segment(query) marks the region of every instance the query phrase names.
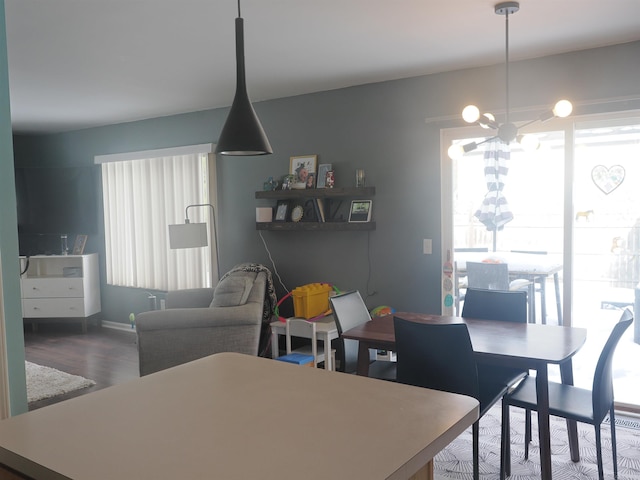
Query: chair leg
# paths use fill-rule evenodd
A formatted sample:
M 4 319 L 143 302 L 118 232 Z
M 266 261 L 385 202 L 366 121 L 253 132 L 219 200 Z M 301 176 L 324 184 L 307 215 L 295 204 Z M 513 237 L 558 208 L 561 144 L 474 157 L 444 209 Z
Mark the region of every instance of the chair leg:
M 477 421 L 472 425 L 473 447 L 473 480 L 479 480 L 479 421 Z
M 618 479 L 617 456 L 617 443 L 616 438 L 615 419 L 614 406 L 612 405 L 610 409 L 610 421 L 611 435 L 612 453 L 613 459 L 614 479 Z
M 597 466 L 598 470 L 598 476 L 599 480 L 604 480 L 603 466 L 602 459 L 602 452 L 601 431 L 600 424 L 596 424 L 598 425 L 594 425 L 596 441 Z
M 529 455 L 529 443 L 531 442 L 532 438 L 531 410 L 525 408 L 525 459 L 528 459 Z
M 501 446 L 500 469 L 500 480 L 505 480 L 506 476 L 510 476 L 511 472 L 510 439 L 510 422 L 509 405 L 503 397 L 502 404 L 502 423 Z

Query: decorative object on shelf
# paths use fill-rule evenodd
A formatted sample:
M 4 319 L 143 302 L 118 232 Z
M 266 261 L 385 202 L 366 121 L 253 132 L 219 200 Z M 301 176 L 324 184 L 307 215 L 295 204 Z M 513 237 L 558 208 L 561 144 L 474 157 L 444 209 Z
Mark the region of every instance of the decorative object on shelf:
M 263 190 L 266 191 L 272 191 L 277 189 L 278 185 L 278 181 L 273 178 L 274 177 L 269 177 L 267 181 L 263 183 Z
M 352 223 L 357 222 L 368 222 L 371 220 L 372 206 L 372 200 L 352 200 L 351 205 L 350 212 L 348 221 Z
M 335 174 L 334 170 L 330 170 L 326 172 L 325 187 L 328 188 L 334 188 L 335 182 Z
M 274 222 L 286 222 L 287 220 L 289 209 L 289 201 L 285 200 L 279 200 L 276 207 L 276 212 Z
M 326 182 L 327 172 L 331 170 L 332 166 L 332 164 L 320 164 L 318 167 L 318 171 L 316 185 L 317 188 L 325 188 L 326 186 Z
M 61 255 L 68 255 L 69 250 L 68 247 L 68 238 L 67 234 L 62 234 L 61 236 L 60 234 L 61 246 Z
M 625 177 L 625 170 L 623 166 L 619 165 L 614 165 L 610 167 L 606 167 L 602 165 L 597 165 L 592 170 L 591 175 L 593 183 L 606 195 L 608 195 L 621 185 Z
M 218 277 L 219 257 L 217 234 L 215 215 L 215 210 L 212 204 L 193 204 L 187 206 L 185 210 L 185 223 L 169 225 L 169 237 L 170 249 L 176 249 L 206 247 L 208 245 L 207 230 L 207 223 L 191 223 L 188 216 L 188 209 L 194 207 L 209 207 L 211 214 L 211 221 L 212 237 L 215 242 L 215 265 L 212 265 L 211 274 L 211 286 L 215 285 Z M 212 254 L 212 264 L 214 259 Z
M 74 246 L 72 253 L 75 255 L 82 255 L 84 252 L 85 247 L 88 236 L 83 234 L 80 234 L 76 236 Z
M 355 172 L 355 186 L 358 188 L 362 188 L 366 186 L 366 178 L 364 169 L 356 169 Z
M 291 220 L 294 222 L 298 222 L 302 219 L 304 214 L 304 210 L 302 205 L 296 204 L 293 208 L 291 212 Z
M 235 21 L 236 61 L 236 93 L 228 116 L 218 140 L 215 153 L 225 155 L 251 156 L 256 155 L 271 154 L 273 150 L 249 99 L 246 86 L 244 52 L 243 18 L 241 17 L 240 0 L 238 0 L 238 17 Z
M 256 207 L 256 222 L 271 222 L 273 219 L 273 209 L 269 207 Z
M 497 134 L 478 143 L 472 142 L 464 145 L 458 144 L 451 145 L 448 150 L 449 157 L 453 159 L 459 158 L 466 153 L 474 150 L 480 145 L 495 139 L 498 139 L 507 145 L 514 141 L 518 141 L 525 150 L 534 150 L 539 147 L 538 138 L 532 135 L 522 135 L 518 133 L 520 129 L 538 121 L 543 122 L 555 117 L 565 117 L 571 114 L 573 106 L 568 100 L 561 100 L 556 103 L 553 109 L 543 113 L 537 118 L 525 123 L 519 127 L 510 121 L 509 86 L 509 15 L 516 13 L 519 9 L 519 3 L 512 1 L 495 4 L 494 10 L 496 14 L 505 16 L 506 59 L 505 64 L 506 81 L 505 82 L 506 104 L 505 123 L 499 124 L 491 113 L 480 114 L 480 110 L 474 105 L 468 105 L 462 112 L 463 119 L 468 123 L 477 124 L 484 128 L 490 128 L 496 130 Z
M 282 181 L 281 190 L 291 190 L 293 184 L 295 180 L 295 175 L 291 174 L 288 174 L 284 176 Z
M 307 188 L 308 178 L 312 173 L 315 179 L 317 160 L 317 155 L 308 155 L 304 156 L 294 156 L 290 157 L 290 168 L 289 173 L 295 176 L 294 182 L 291 188 L 298 189 L 303 189 Z

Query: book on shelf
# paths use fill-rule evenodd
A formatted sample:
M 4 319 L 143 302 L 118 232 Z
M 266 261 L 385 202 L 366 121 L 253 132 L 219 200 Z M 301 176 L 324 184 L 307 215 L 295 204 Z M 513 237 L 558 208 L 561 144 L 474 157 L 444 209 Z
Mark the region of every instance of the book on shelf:
M 319 222 L 324 222 L 326 221 L 324 209 L 324 204 L 322 199 L 316 197 L 315 201 L 316 209 L 318 213 L 317 217 Z

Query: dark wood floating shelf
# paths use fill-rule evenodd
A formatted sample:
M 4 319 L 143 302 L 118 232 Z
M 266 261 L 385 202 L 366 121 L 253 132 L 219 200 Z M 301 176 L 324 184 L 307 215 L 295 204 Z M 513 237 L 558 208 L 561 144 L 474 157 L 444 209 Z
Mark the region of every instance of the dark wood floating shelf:
M 315 198 L 324 198 L 353 197 L 353 198 L 375 196 L 375 187 L 364 187 L 360 188 L 352 187 L 344 188 L 330 188 L 308 189 L 301 189 L 266 191 L 255 191 L 255 199 L 292 199 Z
M 375 222 L 358 223 L 340 222 L 256 222 L 256 230 L 285 231 L 364 231 L 375 230 L 376 226 Z

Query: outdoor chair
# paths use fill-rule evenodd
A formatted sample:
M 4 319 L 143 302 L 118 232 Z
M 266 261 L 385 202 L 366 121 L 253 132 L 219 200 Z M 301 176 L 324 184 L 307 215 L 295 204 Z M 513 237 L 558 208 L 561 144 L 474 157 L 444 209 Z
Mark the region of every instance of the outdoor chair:
M 526 279 L 518 279 L 510 280 L 508 264 L 504 263 L 470 262 L 466 262 L 467 282 L 469 288 L 473 288 L 491 290 L 513 291 L 522 290 L 529 292 L 533 292 L 533 283 Z M 533 296 L 529 294 L 529 318 L 532 323 L 535 319 L 535 307 L 531 297 Z
M 507 393 L 507 385 L 482 378 L 478 370 L 467 326 L 463 324 L 427 324 L 408 321 L 394 316 L 397 362 L 397 382 L 407 384 L 475 397 L 479 402 L 479 419 Z M 479 480 L 479 420 L 472 425 L 473 445 L 473 480 Z
M 597 363 L 594 375 L 593 386 L 591 390 L 549 381 L 549 411 L 550 415 L 593 425 L 595 430 L 597 462 L 599 479 L 604 480 L 602 456 L 601 425 L 608 412 L 611 431 L 611 443 L 613 460 L 614 478 L 617 478 L 617 462 L 612 364 L 614 351 L 623 334 L 633 321 L 633 314 L 626 309 L 615 326 L 603 348 Z M 535 378 L 529 377 L 524 380 L 511 392 L 506 395 L 503 400 L 502 437 L 502 460 L 500 478 L 510 475 L 510 430 L 509 407 L 514 406 L 530 410 L 537 410 L 537 399 Z M 531 440 L 531 428 L 528 424 L 525 433 L 525 458 L 528 458 L 528 444 Z M 530 417 L 526 421 L 531 422 Z
M 358 348 L 358 341 L 343 338 L 342 333 L 348 330 L 371 320 L 367 307 L 358 291 L 352 291 L 329 298 L 339 336 L 338 346 L 336 350 L 337 370 L 348 373 L 355 373 L 357 368 Z M 370 350 L 369 377 L 394 381 L 396 377 L 396 362 L 382 360 L 376 360 L 376 352 Z

